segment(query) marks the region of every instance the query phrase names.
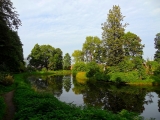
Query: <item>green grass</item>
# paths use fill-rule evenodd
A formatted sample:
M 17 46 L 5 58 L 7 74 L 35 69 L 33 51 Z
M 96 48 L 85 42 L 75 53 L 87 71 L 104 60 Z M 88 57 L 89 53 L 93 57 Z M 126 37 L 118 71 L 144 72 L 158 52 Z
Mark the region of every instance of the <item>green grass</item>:
M 142 119 L 136 115 L 136 114 L 128 112 L 129 111 L 124 110 L 117 114 L 113 114 L 112 112 L 104 110 L 93 108 L 85 108 L 77 107 L 74 105 L 65 103 L 60 101 L 52 95 L 50 94 L 42 93 L 38 93 L 33 90 L 32 90 L 30 85 L 24 82 L 24 78 L 22 77 L 26 74 L 19 74 L 15 75 L 15 80 L 17 83 L 17 87 L 15 91 L 14 101 L 16 105 L 17 110 L 15 115 L 15 119 L 22 120 L 52 120 L 50 119 L 59 120 L 59 119 L 66 120 L 113 120 L 137 120 Z
M 2 96 L 0 96 L 0 120 L 2 120 L 3 117 L 5 112 L 6 106 L 4 102 L 4 100 Z
M 42 75 L 55 75 L 53 74 L 58 75 L 66 75 L 71 74 L 71 70 L 61 70 L 57 71 L 41 71 L 29 72 L 26 74 L 39 75 L 41 74 Z

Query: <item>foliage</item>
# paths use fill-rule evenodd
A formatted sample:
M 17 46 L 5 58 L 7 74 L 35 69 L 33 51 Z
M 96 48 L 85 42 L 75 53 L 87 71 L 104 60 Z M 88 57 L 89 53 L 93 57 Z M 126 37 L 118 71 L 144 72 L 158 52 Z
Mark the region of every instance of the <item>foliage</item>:
M 123 61 L 118 64 L 119 70 L 121 72 L 128 72 L 133 70 L 134 68 L 134 64 L 130 59 L 129 57 L 125 57 Z
M 87 71 L 86 75 L 88 78 L 93 77 L 94 77 L 97 72 L 100 72 L 100 68 L 96 62 L 89 62 L 88 64 L 87 62 L 86 68 L 87 66 Z
M 141 44 L 141 40 L 136 34 L 129 32 L 127 32 L 127 34 L 126 32 L 122 38 L 124 42 L 124 46 L 123 44 L 124 48 L 124 52 L 125 56 L 136 57 L 137 56 L 142 57 L 143 53 L 143 49 L 144 45 Z
M 60 48 L 56 48 L 55 51 L 55 53 L 53 61 L 54 64 L 52 65 L 54 66 L 53 69 L 54 70 L 62 70 L 63 68 L 63 61 L 62 52 Z
M 144 62 L 144 60 L 140 57 L 134 57 L 133 62 L 135 66 L 134 65 L 134 69 L 138 71 L 139 78 L 141 79 L 145 79 L 147 77 L 146 70 L 143 64 Z
M 110 81 L 117 82 L 125 82 L 129 83 L 135 80 L 139 80 L 138 72 L 136 71 L 133 71 L 129 72 L 126 73 L 124 72 L 119 72 L 111 73 L 107 74 L 110 76 Z
M 24 70 L 20 68 L 23 68 L 24 66 L 23 57 L 23 53 L 22 44 L 18 35 L 17 32 L 10 30 L 6 27 L 3 31 L 3 29 L 0 30 L 0 52 L 1 50 L 0 54 L 1 58 L 0 56 L 0 65 L 4 67 L 0 68 L 0 71 L 5 71 L 3 70 L 10 72 L 19 72 Z M 2 26 L 1 23 L 0 26 Z
M 154 56 L 155 62 L 156 60 L 159 64 L 160 62 L 160 33 L 157 33 L 156 36 L 155 40 L 154 38 L 155 44 L 154 42 L 155 46 L 155 50 L 156 48 L 157 50 Z
M 57 48 L 56 49 L 53 47 L 49 45 L 40 45 L 36 44 L 32 50 L 30 55 L 29 55 L 27 59 L 29 60 L 29 66 L 36 68 L 34 69 L 38 69 L 40 70 L 44 67 L 48 70 L 58 70 L 62 69 L 62 53 L 61 49 Z
M 17 17 L 19 16 L 15 10 L 13 9 L 15 9 L 12 5 L 14 4 L 9 0 L 1 0 L 0 3 L 0 17 L 1 21 L 5 21 L 5 24 L 11 29 L 18 29 L 18 28 L 21 24 L 21 22 L 19 18 Z
M 83 45 L 82 52 L 83 50 L 84 56 L 84 60 L 85 62 L 89 62 L 94 61 L 100 63 L 101 61 L 101 55 L 99 54 L 103 53 L 101 51 L 101 45 L 102 41 L 97 37 L 88 36 L 87 38 L 86 36 L 86 40 L 84 44 Z
M 0 119 L 2 120 L 4 114 L 6 109 L 6 105 L 5 105 L 3 97 L 0 96 Z
M 109 13 L 106 21 L 103 25 L 102 23 L 102 31 L 103 29 L 102 37 L 104 48 L 107 50 L 105 51 L 106 57 L 106 61 L 107 65 L 111 66 L 115 66 L 116 65 L 122 61 L 124 57 L 123 48 L 123 42 L 122 38 L 124 34 L 125 28 L 127 24 L 122 25 L 121 21 L 122 22 L 124 17 L 121 12 L 120 9 L 120 7 L 115 5 L 112 9 L 109 10 Z
M 76 62 L 73 66 L 72 70 L 73 76 L 76 76 L 77 72 L 86 72 L 87 70 L 86 64 L 83 62 Z
M 9 74 L 4 73 L 0 73 L 0 84 L 8 86 L 6 85 L 10 85 L 14 83 L 14 81 L 13 76 L 12 76 Z
M 0 67 L 0 71 L 11 72 L 19 72 L 22 70 L 20 69 L 19 69 L 21 65 L 21 62 L 24 66 L 23 57 L 23 53 L 22 44 L 18 35 L 16 31 L 14 31 L 14 29 L 18 29 L 18 26 L 22 24 L 21 23 L 19 19 L 18 20 L 18 15 L 16 11 L 13 10 L 15 9 L 12 5 L 14 4 L 9 0 L 1 0 L 0 3 L 0 39 L 0 59 L 0 65 L 2 68 Z
M 63 69 L 66 70 L 70 70 L 71 64 L 71 58 L 69 54 L 70 53 L 66 53 L 63 59 Z
M 74 57 L 73 61 L 76 63 L 76 62 L 80 62 L 84 61 L 84 53 L 80 50 L 74 50 L 73 54 L 72 52 L 72 57 Z
M 76 79 L 87 80 L 88 79 L 86 75 L 86 72 L 78 72 L 76 75 Z

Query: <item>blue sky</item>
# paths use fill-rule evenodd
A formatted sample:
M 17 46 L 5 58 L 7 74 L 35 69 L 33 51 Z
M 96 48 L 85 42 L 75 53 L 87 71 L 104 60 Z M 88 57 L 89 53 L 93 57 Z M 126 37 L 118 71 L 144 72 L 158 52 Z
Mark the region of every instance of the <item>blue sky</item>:
M 73 51 L 78 49 L 81 50 L 82 46 L 85 41 L 86 36 L 98 36 L 100 39 L 102 33 L 101 24 L 105 22 L 107 18 L 107 16 L 109 9 L 112 9 L 113 5 L 119 5 L 121 9 L 122 15 L 126 16 L 123 22 L 130 24 L 126 28 L 125 32 L 129 31 L 134 33 L 138 35 L 142 40 L 142 44 L 145 44 L 144 53 L 144 59 L 148 58 L 153 59 L 155 51 L 154 46 L 154 39 L 156 34 L 160 32 L 160 1 L 158 0 L 98 0 L 11 0 L 13 3 L 13 5 L 16 9 L 22 22 L 22 26 L 19 27 L 18 33 L 23 44 L 24 55 L 25 59 L 30 53 L 35 44 L 37 43 L 40 45 L 47 44 L 51 45 L 56 48 L 60 48 L 63 52 L 64 55 L 67 51 L 70 55 L 74 52 Z

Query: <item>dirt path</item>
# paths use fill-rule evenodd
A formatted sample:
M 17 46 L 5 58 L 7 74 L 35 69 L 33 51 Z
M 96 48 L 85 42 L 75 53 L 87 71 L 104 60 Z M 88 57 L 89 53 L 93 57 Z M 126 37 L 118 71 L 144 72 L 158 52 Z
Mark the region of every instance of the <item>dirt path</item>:
M 10 91 L 12 92 L 9 92 L 3 95 L 5 102 L 7 106 L 6 113 L 3 119 L 4 120 L 12 120 L 14 117 L 15 109 L 15 105 L 14 107 L 13 101 L 14 91 Z

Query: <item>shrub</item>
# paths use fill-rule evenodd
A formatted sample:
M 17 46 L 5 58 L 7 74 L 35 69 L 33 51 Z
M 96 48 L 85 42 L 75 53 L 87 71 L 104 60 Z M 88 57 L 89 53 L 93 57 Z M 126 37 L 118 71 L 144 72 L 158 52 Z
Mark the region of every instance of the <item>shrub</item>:
M 2 119 L 5 112 L 6 105 L 5 105 L 3 97 L 0 96 L 0 119 Z
M 76 74 L 76 78 L 79 79 L 88 79 L 86 76 L 86 72 L 79 72 Z
M 76 77 L 77 72 L 86 72 L 87 71 L 86 64 L 83 62 L 76 62 L 73 66 L 72 72 L 74 77 L 75 75 Z
M 1 73 L 0 76 L 0 83 L 4 85 L 10 85 L 14 83 L 14 81 L 13 76 L 12 76 L 9 74 Z
M 100 68 L 96 62 L 91 62 L 87 63 L 86 67 L 87 65 L 87 71 L 86 76 L 90 78 L 90 77 L 94 77 L 96 73 L 100 72 Z
M 114 82 L 130 82 L 136 80 L 140 79 L 139 78 L 138 71 L 134 71 L 130 72 L 126 72 L 128 73 L 121 72 L 109 73 L 108 75 L 110 76 L 110 80 Z
M 42 68 L 42 72 L 47 72 L 47 70 L 44 66 L 44 68 Z

